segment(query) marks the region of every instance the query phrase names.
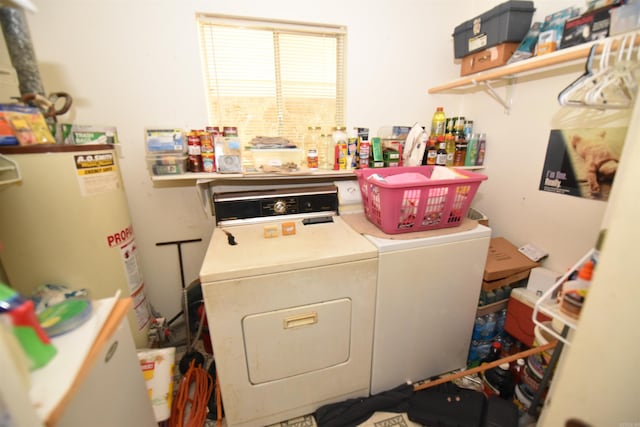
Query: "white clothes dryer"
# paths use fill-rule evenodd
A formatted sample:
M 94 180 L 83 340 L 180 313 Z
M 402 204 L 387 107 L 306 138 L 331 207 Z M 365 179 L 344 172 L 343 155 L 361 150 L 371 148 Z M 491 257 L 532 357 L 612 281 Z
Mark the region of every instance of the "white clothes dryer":
M 323 188 L 297 189 L 260 194 L 213 194 L 217 225 L 212 235 L 200 273 L 200 277 L 227 426 L 263 426 L 311 413 L 323 405 L 369 394 L 378 255 L 375 245 L 349 227 L 337 214 L 337 190 L 333 185 Z

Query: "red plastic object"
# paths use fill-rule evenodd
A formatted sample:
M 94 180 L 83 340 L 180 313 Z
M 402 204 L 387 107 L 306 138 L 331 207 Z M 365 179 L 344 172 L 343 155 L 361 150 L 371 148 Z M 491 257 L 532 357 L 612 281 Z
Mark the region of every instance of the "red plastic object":
M 487 179 L 487 176 L 461 169 L 452 168 L 461 178 L 424 181 L 413 183 L 405 182 L 398 184 L 392 184 L 370 177 L 375 174 L 383 178 L 404 173 L 417 173 L 430 178 L 436 166 L 419 166 L 415 167 L 393 167 L 356 170 L 366 218 L 387 234 L 396 234 L 445 228 L 459 226 L 464 219 L 481 182 Z
M 203 317 L 204 304 L 200 304 L 197 310 L 198 318 L 202 318 L 203 324 L 202 333 L 201 335 L 203 343 L 203 347 L 208 354 L 213 354 L 213 351 L 207 322 L 206 311 Z

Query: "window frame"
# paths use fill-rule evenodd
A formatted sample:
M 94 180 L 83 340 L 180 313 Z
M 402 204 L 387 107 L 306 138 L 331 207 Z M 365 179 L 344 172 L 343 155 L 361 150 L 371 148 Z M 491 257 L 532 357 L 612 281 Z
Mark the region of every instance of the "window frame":
M 335 84 L 335 115 L 333 123 L 301 123 L 295 122 L 301 131 L 311 125 L 322 125 L 329 128 L 327 132 L 334 126 L 345 126 L 346 82 L 346 54 L 347 32 L 347 26 L 304 22 L 205 13 L 196 13 L 198 35 L 200 43 L 199 51 L 201 56 L 201 60 L 207 105 L 208 119 L 211 125 L 218 126 L 230 125 L 238 127 L 238 131 L 243 141 L 243 147 L 252 137 L 259 136 L 248 133 L 241 125 L 220 123 L 226 119 L 221 116 L 220 110 L 213 112 L 215 103 L 211 98 L 215 90 L 208 75 L 210 66 L 207 60 L 203 28 L 209 25 L 251 29 L 271 32 L 274 39 L 274 61 L 278 61 L 277 45 L 279 34 L 321 35 L 335 38 L 336 42 L 335 53 L 336 57 Z M 282 83 L 281 76 L 276 75 L 276 105 L 277 135 L 262 135 L 284 137 L 291 136 L 291 129 L 285 129 L 284 95 L 282 93 Z M 302 135 L 298 134 L 298 139 L 297 143 L 302 143 Z M 280 65 L 276 65 L 277 70 Z

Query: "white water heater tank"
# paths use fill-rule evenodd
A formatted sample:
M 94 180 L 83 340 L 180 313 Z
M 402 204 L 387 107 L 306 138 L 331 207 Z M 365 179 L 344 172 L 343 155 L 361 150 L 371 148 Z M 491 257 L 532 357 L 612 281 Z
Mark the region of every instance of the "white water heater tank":
M 127 316 L 137 348 L 146 347 L 150 316 L 144 289 L 144 283 L 137 258 L 137 249 L 116 151 L 111 145 L 37 145 L 28 146 L 0 146 L 0 193 L 0 242 L 3 247 L 0 258 L 9 285 L 25 296 L 29 296 L 38 286 L 45 284 L 63 285 L 73 289 L 88 289 L 92 299 L 111 298 L 120 289 L 120 295 L 133 297 L 133 308 Z M 13 163 L 17 169 L 8 171 Z

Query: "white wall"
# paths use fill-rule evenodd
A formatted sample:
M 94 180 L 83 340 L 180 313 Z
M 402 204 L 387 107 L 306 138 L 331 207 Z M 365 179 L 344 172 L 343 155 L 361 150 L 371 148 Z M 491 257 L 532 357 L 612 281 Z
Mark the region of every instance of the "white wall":
M 437 101 L 426 94 L 426 88 L 450 77 L 457 69 L 451 61 L 452 43 L 450 35 L 458 18 L 451 11 L 450 2 L 410 0 L 374 2 L 360 0 L 347 2 L 332 0 L 319 2 L 287 0 L 263 2 L 244 0 L 225 1 L 111 0 L 62 0 L 54 2 L 37 1 L 38 13 L 28 14 L 29 26 L 46 91 L 67 91 L 75 97 L 72 112 L 62 119 L 82 124 L 107 124 L 117 126 L 122 148 L 122 169 L 149 299 L 168 318 L 179 311 L 180 283 L 177 250 L 173 247 L 156 247 L 155 242 L 202 238 L 202 243 L 184 245 L 186 284 L 196 278 L 213 225 L 212 219 L 203 213 L 194 186 L 185 184 L 154 185 L 149 178 L 145 162 L 143 131 L 146 126 L 201 127 L 208 123 L 198 48 L 195 13 L 202 12 L 348 25 L 347 126 L 369 126 L 373 131 L 382 125 L 428 123 Z
M 532 241 L 551 251 L 549 266 L 563 271 L 594 243 L 606 204 L 537 191 L 548 134 L 558 107 L 554 96 L 581 72 L 579 65 L 573 72 L 553 79 L 519 84 L 515 90 L 511 115 L 505 115 L 501 106 L 482 93 L 465 96 L 444 94 L 428 96 L 427 89 L 457 77 L 460 69 L 453 59 L 452 31 L 457 24 L 501 2 L 468 0 L 455 2 L 445 0 L 345 1 L 328 0 L 320 2 L 288 0 L 262 2 L 246 0 L 223 1 L 115 0 L 61 0 L 54 2 L 37 1 L 39 12 L 27 16 L 46 91 L 67 91 L 75 97 L 74 107 L 65 120 L 83 124 L 107 124 L 117 126 L 122 146 L 122 169 L 149 299 L 167 317 L 179 311 L 180 275 L 176 248 L 154 246 L 157 241 L 203 238 L 202 243 L 186 245 L 183 250 L 187 283 L 196 278 L 214 221 L 202 212 L 195 187 L 183 184 L 152 184 L 144 159 L 143 131 L 146 126 L 202 127 L 208 121 L 199 59 L 195 12 L 205 12 L 347 25 L 348 34 L 347 126 L 368 126 L 374 131 L 383 125 L 429 123 L 436 106 L 441 105 L 452 115 L 459 113 L 473 119 L 489 136 L 486 170 L 489 180 L 481 185 L 476 206 L 488 214 L 496 235 L 503 235 L 518 245 Z M 574 1 L 535 1 L 541 16 Z
M 538 191 L 549 135 L 551 129 L 570 128 L 627 126 L 629 118 L 629 110 L 598 112 L 591 110 L 587 117 L 584 110 L 560 106 L 557 101 L 557 94 L 585 71 L 584 62 L 579 61 L 544 73 L 544 78 L 518 77 L 512 91 L 510 112 L 506 115 L 502 105 L 480 90 L 466 96 L 460 108 L 466 116 L 474 118 L 476 129 L 487 133 L 488 143 L 486 167 L 482 172 L 490 177 L 482 184 L 474 205 L 489 216 L 494 235 L 503 236 L 518 246 L 528 243 L 533 243 L 549 251 L 550 255 L 543 265 L 562 273 L 595 245 L 607 202 L 591 200 Z M 534 20 L 542 21 L 546 15 L 569 6 L 584 6 L 583 2 L 536 0 Z M 497 0 L 492 2 L 474 1 L 474 15 L 502 2 Z M 506 88 L 500 87 L 496 91 L 506 97 Z

